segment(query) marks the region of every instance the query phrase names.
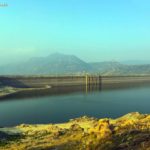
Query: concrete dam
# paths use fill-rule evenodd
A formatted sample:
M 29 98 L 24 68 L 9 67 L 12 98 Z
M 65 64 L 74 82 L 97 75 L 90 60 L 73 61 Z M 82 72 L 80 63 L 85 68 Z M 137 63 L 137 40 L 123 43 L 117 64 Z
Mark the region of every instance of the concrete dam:
M 118 84 L 124 84 L 128 85 L 144 83 L 150 83 L 150 76 L 98 76 L 86 75 L 84 76 L 0 76 L 0 87 L 5 86 L 9 86 L 19 88 L 34 88 L 53 87 L 60 87 L 79 86 L 107 86 L 114 86 Z

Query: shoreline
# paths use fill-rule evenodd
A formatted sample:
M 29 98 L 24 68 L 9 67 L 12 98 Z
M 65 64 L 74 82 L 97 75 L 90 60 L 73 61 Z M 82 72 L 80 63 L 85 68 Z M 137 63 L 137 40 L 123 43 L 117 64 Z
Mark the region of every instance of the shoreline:
M 146 114 L 141 114 L 137 112 L 133 112 L 135 113 L 130 113 L 116 119 L 107 118 L 99 119 L 86 117 L 86 116 L 74 119 L 72 119 L 68 122 L 60 124 L 49 124 L 33 125 L 23 124 L 15 127 L 5 128 L 0 128 L 0 147 L 4 150 L 10 150 L 14 149 L 17 150 L 43 149 L 45 150 L 50 149 L 65 150 L 69 149 L 76 150 L 82 150 L 86 149 L 93 150 L 98 149 L 103 150 L 122 149 L 126 150 L 127 149 L 148 150 L 150 146 L 150 115 Z
M 61 90 L 63 94 L 63 89 L 64 89 L 74 88 L 71 92 L 71 89 L 70 89 L 70 93 L 76 91 L 75 89 L 77 87 L 81 87 L 80 90 L 78 89 L 77 91 L 85 91 L 86 89 L 86 92 L 94 89 L 95 90 L 99 90 L 106 89 L 112 87 L 112 89 L 120 86 L 121 87 L 127 87 L 144 85 L 145 84 L 150 85 L 150 76 L 107 76 L 101 77 L 101 81 L 97 82 L 96 83 L 97 79 L 95 77 L 95 81 L 92 77 L 91 79 L 92 83 L 89 85 L 87 84 L 86 86 L 86 78 L 82 76 L 62 77 L 44 77 L 20 76 L 12 76 L 8 78 L 7 76 L 5 77 L 0 77 L 0 83 L 3 82 L 8 84 L 4 85 L 2 86 L 4 86 L 0 91 L 0 99 L 6 98 L 12 95 L 19 95 L 19 93 L 23 93 L 24 92 L 28 94 L 28 92 L 33 92 L 33 97 L 34 95 L 34 91 L 43 90 L 51 89 L 52 90 L 48 92 L 52 94 L 53 94 L 53 90 L 55 94 L 56 93 L 54 89 L 61 89 Z M 40 92 L 38 93 L 40 97 Z
M 0 99 L 4 98 L 13 94 L 18 94 L 20 92 L 24 92 L 33 91 L 44 90 L 52 88 L 50 87 L 36 88 L 19 88 L 9 87 L 5 87 L 1 89 L 0 92 Z M 9 92 L 5 92 L 5 90 L 6 88 Z M 10 88 L 10 91 L 9 90 Z

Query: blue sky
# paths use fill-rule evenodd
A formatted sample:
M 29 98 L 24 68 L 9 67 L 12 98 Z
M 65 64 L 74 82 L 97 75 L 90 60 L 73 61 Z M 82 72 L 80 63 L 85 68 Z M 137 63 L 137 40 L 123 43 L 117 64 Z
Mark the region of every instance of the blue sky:
M 0 64 L 9 63 L 26 59 L 35 56 L 45 56 L 55 52 L 58 52 L 68 54 L 73 54 L 78 56 L 86 61 L 94 61 L 117 60 L 117 61 L 124 60 L 149 60 L 150 52 L 150 0 L 40 0 L 4 0 L 10 5 L 6 8 L 0 8 Z

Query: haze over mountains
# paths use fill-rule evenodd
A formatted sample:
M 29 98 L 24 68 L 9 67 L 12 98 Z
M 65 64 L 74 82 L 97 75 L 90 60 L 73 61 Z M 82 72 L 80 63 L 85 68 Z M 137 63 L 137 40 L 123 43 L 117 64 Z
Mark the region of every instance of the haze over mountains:
M 56 53 L 45 57 L 37 57 L 33 58 L 26 62 L 16 64 L 12 64 L 3 66 L 0 67 L 0 75 L 63 75 L 63 74 L 67 75 L 72 74 L 76 74 L 78 75 L 88 73 L 92 74 L 111 75 L 149 75 L 150 73 L 150 64 L 144 65 L 130 65 L 122 64 L 118 62 L 98 62 L 88 63 L 73 55 L 67 55 Z

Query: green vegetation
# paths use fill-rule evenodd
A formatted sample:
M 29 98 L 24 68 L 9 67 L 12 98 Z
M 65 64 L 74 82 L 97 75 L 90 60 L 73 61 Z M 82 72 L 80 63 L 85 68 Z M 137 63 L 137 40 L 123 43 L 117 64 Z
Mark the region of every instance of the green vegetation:
M 150 146 L 150 115 L 145 115 L 137 113 L 131 113 L 117 119 L 106 119 L 108 118 L 97 120 L 99 119 L 84 117 L 71 120 L 67 123 L 61 124 L 35 125 L 25 125 L 25 124 L 12 128 L 7 129 L 2 127 L 1 132 L 5 132 L 5 134 L 10 133 L 15 135 L 15 134 L 19 135 L 19 138 L 11 139 L 8 138 L 4 140 L 1 137 L 0 142 L 1 144 L 0 149 L 7 150 L 55 150 L 53 149 L 62 150 L 112 150 L 121 149 L 126 150 L 130 149 L 143 150 L 148 150 Z

